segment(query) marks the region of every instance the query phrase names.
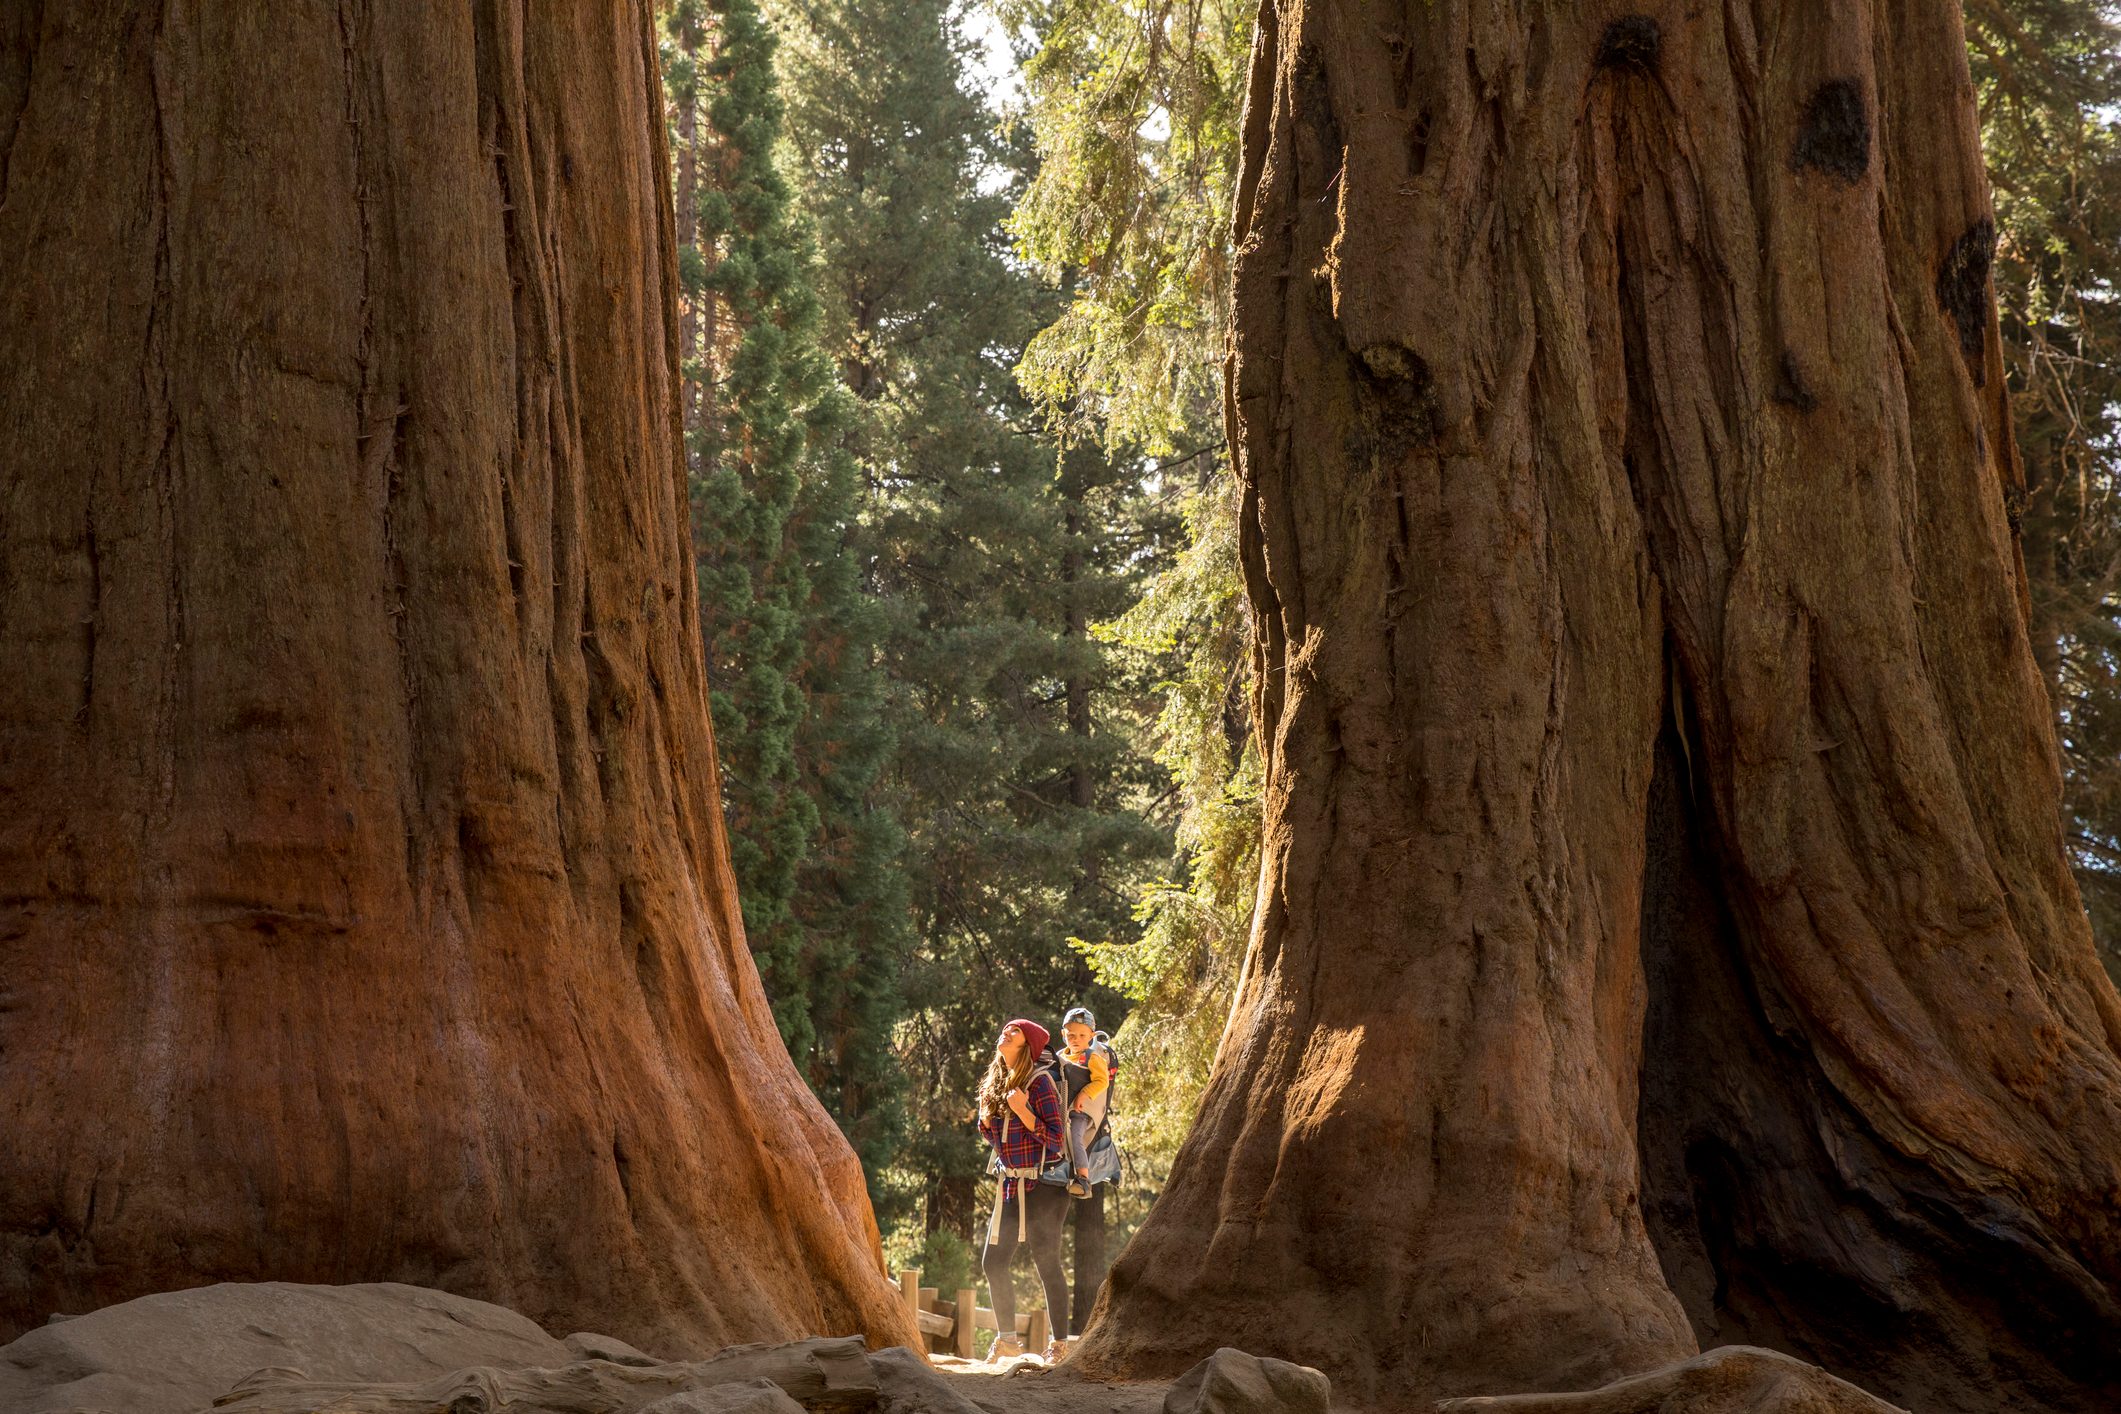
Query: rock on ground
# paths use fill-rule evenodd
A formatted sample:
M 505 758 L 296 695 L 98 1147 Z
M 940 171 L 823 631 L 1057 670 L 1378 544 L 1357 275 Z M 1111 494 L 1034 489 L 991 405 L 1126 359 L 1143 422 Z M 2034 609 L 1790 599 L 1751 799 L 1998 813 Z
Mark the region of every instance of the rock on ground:
M 953 1387 L 950 1381 L 914 1352 L 904 1348 L 893 1348 L 870 1355 L 869 1364 L 878 1377 L 881 1398 L 878 1414 L 989 1414 L 981 1406 Z
M 1277 1359 L 1262 1358 L 1225 1346 L 1194 1366 L 1170 1388 L 1163 1405 L 1164 1414 L 1328 1414 L 1331 1387 L 1326 1376 L 1317 1370 Z
M 626 1365 L 599 1358 L 565 1364 L 504 1370 L 480 1366 L 418 1382 L 354 1382 L 309 1380 L 282 1370 L 257 1371 L 217 1400 L 214 1408 L 232 1414 L 461 1414 L 639 1414 L 652 1408 L 660 1414 L 779 1414 L 789 1402 L 812 1414 L 871 1414 L 881 1402 L 880 1383 L 857 1336 L 735 1347 L 703 1361 Z M 770 1399 L 761 1385 L 770 1385 L 782 1398 Z
M 535 1323 L 505 1308 L 420 1287 L 391 1283 L 321 1286 L 273 1283 L 215 1285 L 148 1296 L 36 1328 L 0 1349 L 0 1409 L 12 1414 L 45 1414 L 49 1411 L 106 1410 L 128 1414 L 186 1414 L 206 1406 L 255 1370 L 276 1367 L 316 1379 L 353 1382 L 428 1380 L 473 1366 L 515 1367 L 563 1364 L 576 1357 Z
M 859 1336 L 734 1347 L 702 1361 L 662 1361 L 614 1337 L 581 1331 L 557 1341 L 525 1317 L 486 1303 L 406 1285 L 311 1286 L 267 1283 L 218 1285 L 149 1296 L 77 1317 L 61 1317 L 0 1349 L 0 1411 L 10 1414 L 304 1414 L 482 1414 L 1063 1414 L 1157 1414 L 1165 1386 L 1106 1386 L 1074 1378 L 1064 1371 L 1026 1370 L 1022 1376 L 945 1376 L 908 1349 L 867 1353 Z

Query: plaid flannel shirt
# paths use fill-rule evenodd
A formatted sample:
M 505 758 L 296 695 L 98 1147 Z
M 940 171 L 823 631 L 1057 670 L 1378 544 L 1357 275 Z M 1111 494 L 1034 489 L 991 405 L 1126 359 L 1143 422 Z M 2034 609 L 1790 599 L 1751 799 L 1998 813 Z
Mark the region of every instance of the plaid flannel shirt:
M 1022 1123 L 1012 1110 L 1005 1109 L 999 1120 L 980 1119 L 979 1131 L 999 1155 L 1002 1166 L 1012 1169 L 1029 1169 L 1043 1166 L 1050 1155 L 1065 1153 L 1065 1139 L 1062 1124 L 1062 1106 L 1058 1090 L 1049 1072 L 1037 1071 L 1028 1085 L 1027 1095 L 1034 1122 L 1030 1127 Z M 1003 1201 L 1015 1195 L 1022 1180 L 1003 1178 Z

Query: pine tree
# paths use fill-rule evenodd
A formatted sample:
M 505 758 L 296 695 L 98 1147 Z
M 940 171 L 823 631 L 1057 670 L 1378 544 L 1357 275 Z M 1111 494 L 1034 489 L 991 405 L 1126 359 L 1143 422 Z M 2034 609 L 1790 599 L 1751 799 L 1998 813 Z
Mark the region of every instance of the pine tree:
M 820 344 L 814 243 L 791 211 L 788 187 L 774 161 L 784 115 L 772 60 L 776 41 L 751 0 L 683 0 L 667 13 L 665 46 L 681 212 L 687 435 L 706 648 L 727 812 L 746 928 L 781 1033 L 809 1082 L 860 1152 L 872 1181 L 896 1148 L 904 1112 L 880 1043 L 898 1018 L 907 924 L 898 864 L 904 838 L 876 789 L 892 747 L 876 660 L 877 619 L 863 594 L 857 557 L 846 541 L 858 511 L 859 476 L 845 443 L 853 408 Z
M 2121 461 L 2121 306 L 2112 295 L 2121 278 L 2121 129 L 2111 104 L 2121 89 L 2121 41 L 2109 11 L 2088 0 L 2015 0 L 1967 11 L 1971 54 L 1982 97 L 1984 153 L 1994 186 L 1998 236 L 1995 281 L 2017 437 L 2026 467 L 2027 494 L 2019 506 L 2034 613 L 2035 645 L 2057 709 L 2065 771 L 2064 809 L 2078 879 L 2107 968 L 2121 979 Z
M 1168 774 L 1181 856 L 1172 869 L 1143 883 L 1133 932 L 1099 940 L 1086 949 L 1095 974 L 1134 1003 L 1119 1039 L 1133 1061 L 1122 1131 L 1149 1184 L 1158 1183 L 1190 1126 L 1223 1029 L 1250 922 L 1258 872 L 1260 759 L 1251 724 L 1248 684 L 1252 643 L 1237 554 L 1239 503 L 1222 436 L 1220 379 L 1228 299 L 1228 230 L 1252 8 L 1229 0 L 1164 0 L 1144 6 L 1050 0 L 998 0 L 996 8 L 1025 57 L 1026 127 L 1040 159 L 1009 220 L 1023 257 L 1067 283 L 1064 307 L 1030 342 L 1018 375 L 1054 425 L 1130 455 L 1159 457 L 1153 479 L 1181 505 L 1188 542 L 1100 632 L 1160 682 L 1160 704 L 1142 739 Z
M 902 1165 L 910 1189 L 925 1192 L 929 1229 L 968 1227 L 980 1157 L 964 1108 L 999 1021 L 1020 1011 L 1052 1017 L 1078 999 L 1118 1014 L 1068 940 L 1127 930 L 1135 878 L 1169 843 L 1139 812 L 1152 776 L 1123 722 L 1137 697 L 1089 626 L 1128 603 L 1150 520 L 1140 517 L 1138 469 L 1080 448 L 1063 453 L 1015 384 L 1012 368 L 1054 298 L 1011 260 L 1002 226 L 1025 154 L 996 139 L 994 117 L 964 83 L 966 56 L 949 7 L 934 0 L 834 1 L 783 9 L 791 144 L 802 203 L 820 236 L 829 345 L 861 407 L 848 441 L 866 476 L 868 589 L 888 617 L 883 647 L 899 744 L 891 770 L 895 807 L 909 834 L 907 884 L 919 945 L 906 987 L 920 1002 L 900 1040 L 916 1122 Z
M 1244 79 L 1256 6 L 1237 0 L 1152 0 L 1144 5 L 1102 0 L 991 0 L 1023 57 L 1024 121 L 1039 160 L 1008 221 L 1024 256 L 1054 277 L 1070 271 L 1067 303 L 1029 344 L 1019 374 L 1050 417 L 1112 445 L 1130 445 L 1164 458 L 1220 445 L 1220 366 L 1228 313 L 1229 237 Z

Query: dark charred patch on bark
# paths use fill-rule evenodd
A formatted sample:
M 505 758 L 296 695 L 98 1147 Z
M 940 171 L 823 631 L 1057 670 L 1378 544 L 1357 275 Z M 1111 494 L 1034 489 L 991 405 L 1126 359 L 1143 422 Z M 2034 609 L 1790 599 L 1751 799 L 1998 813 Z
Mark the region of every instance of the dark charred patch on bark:
M 1419 177 L 1425 171 L 1433 119 L 1432 111 L 1425 105 L 1409 122 L 1406 137 L 1406 172 L 1409 177 Z
M 1728 1303 L 1733 1275 L 1744 1260 L 1734 1236 L 1739 1226 L 1736 1215 L 1741 1209 L 1744 1190 L 1737 1157 L 1719 1137 L 1698 1135 L 1685 1149 L 1683 1163 L 1686 1199 L 1685 1211 L 1707 1260 L 1710 1279 L 1709 1299 L 1719 1307 Z
M 1939 306 L 1955 326 L 1962 355 L 1977 388 L 1985 385 L 1985 341 L 1989 286 L 1995 239 L 1993 220 L 1985 216 L 1973 223 L 1953 244 L 1944 259 L 1936 279 L 1936 296 Z
M 1399 344 L 1384 343 L 1365 349 L 1354 363 L 1359 404 L 1377 452 L 1392 459 L 1418 448 L 1433 445 L 1440 432 L 1431 369 L 1421 356 Z
M 1792 171 L 1813 168 L 1852 186 L 1862 181 L 1870 162 L 1871 126 L 1861 86 L 1853 78 L 1835 78 L 1822 83 L 1810 98 L 1789 158 Z
M 2024 1405 L 2074 1414 L 2115 1407 L 2103 1288 L 2049 1254 L 2009 1202 L 1957 1191 L 1880 1140 L 1824 1076 L 1806 1035 L 1772 1019 L 1790 1012 L 1754 959 L 1739 913 L 1744 897 L 1725 876 L 1713 809 L 1688 778 L 1712 748 L 1671 713 L 1659 737 L 1646 811 L 1641 933 L 1646 998 L 1637 1133 L 1642 1210 L 1662 1271 L 1703 1344 L 1761 1344 L 1797 1355 L 1910 1408 L 1988 1408 L 1992 1392 L 1954 1372 L 1952 1351 L 1990 1351 L 2037 1400 Z M 1838 720 L 1815 699 L 1813 714 L 1825 726 Z
M 1401 110 L 1406 109 L 1411 99 L 1416 68 L 1416 51 L 1403 34 L 1394 34 L 1387 39 L 1386 46 L 1393 61 L 1394 106 Z
M 1817 408 L 1819 401 L 1805 379 L 1793 353 L 1785 348 L 1780 357 L 1777 376 L 1772 395 L 1777 402 L 1807 413 Z
M 1296 82 L 1298 99 L 1297 122 L 1302 125 L 1330 158 L 1337 163 L 1343 147 L 1343 140 L 1332 101 L 1329 82 L 1322 54 L 1316 44 L 1305 44 L 1298 52 Z
M 12 156 L 21 133 L 33 89 L 40 46 L 38 37 L 45 33 L 43 0 L 19 0 L 11 7 L 16 13 L 14 42 L 0 42 L 0 205 L 5 205 Z
M 593 756 L 602 799 L 609 801 L 614 796 L 617 762 L 611 758 L 633 706 L 632 694 L 625 684 L 613 660 L 598 637 L 596 621 L 589 612 L 585 600 L 578 637 L 587 684 L 585 705 L 589 740 L 587 744 Z
M 2026 494 L 2022 487 L 2006 487 L 2003 500 L 2007 523 L 2013 535 L 2022 535 L 2023 520 L 2026 507 Z
M 1601 38 L 1596 58 L 1596 67 L 1620 72 L 1647 75 L 1656 72 L 1661 50 L 1661 30 L 1657 21 L 1650 16 L 1637 14 L 1617 18 L 1607 25 Z
M 476 815 L 462 811 L 458 816 L 456 833 L 459 870 L 468 914 L 475 920 L 481 912 L 481 893 L 484 876 L 491 866 L 494 856 L 492 841 Z

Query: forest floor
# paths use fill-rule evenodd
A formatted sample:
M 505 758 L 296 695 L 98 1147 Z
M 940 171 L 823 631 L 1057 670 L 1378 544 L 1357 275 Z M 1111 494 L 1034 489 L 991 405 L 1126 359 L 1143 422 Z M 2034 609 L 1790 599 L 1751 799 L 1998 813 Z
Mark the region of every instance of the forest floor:
M 1171 1385 L 1167 1382 L 1111 1383 L 1089 1380 L 1071 1373 L 1065 1365 L 1049 1366 L 1029 1355 L 999 1364 L 965 1360 L 947 1356 L 931 1356 L 931 1363 L 960 1392 L 990 1414 L 1159 1414 Z
M 442 1408 L 511 1409 L 526 1414 L 611 1414 L 643 1408 L 755 1410 L 760 1382 L 786 1391 L 768 1403 L 787 1410 L 790 1400 L 817 1414 L 1160 1414 L 1170 1383 L 1104 1384 L 1028 1356 L 998 1365 L 940 1357 L 927 1367 L 909 1350 L 870 1351 L 860 1336 L 736 1346 L 695 1360 L 664 1360 L 610 1336 L 583 1332 L 558 1338 L 515 1310 L 440 1291 L 396 1283 L 325 1285 L 272 1282 L 216 1284 L 153 1294 L 76 1315 L 59 1314 L 0 1347 L 0 1410 L 8 1414 L 71 1414 L 123 1410 L 128 1414 L 201 1414 L 209 1408 L 237 1414 L 309 1414 L 318 1408 L 423 1414 Z

